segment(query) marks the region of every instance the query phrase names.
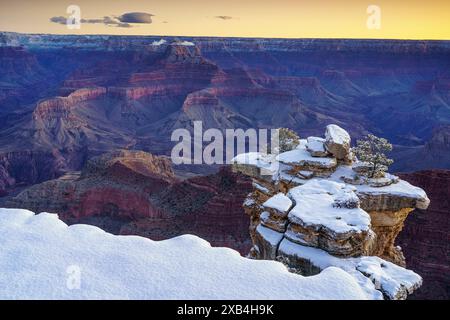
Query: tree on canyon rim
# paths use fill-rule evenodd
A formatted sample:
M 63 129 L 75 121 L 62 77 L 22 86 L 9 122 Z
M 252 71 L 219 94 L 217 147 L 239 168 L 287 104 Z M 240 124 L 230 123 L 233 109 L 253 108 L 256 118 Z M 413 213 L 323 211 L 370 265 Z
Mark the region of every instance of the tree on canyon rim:
M 378 178 L 383 177 L 388 168 L 388 166 L 392 164 L 393 160 L 388 158 L 385 153 L 392 151 L 392 145 L 387 139 L 378 137 L 369 133 L 363 140 L 357 140 L 357 146 L 353 150 L 356 156 L 360 161 L 364 162 L 367 167 L 365 174 L 369 178 Z

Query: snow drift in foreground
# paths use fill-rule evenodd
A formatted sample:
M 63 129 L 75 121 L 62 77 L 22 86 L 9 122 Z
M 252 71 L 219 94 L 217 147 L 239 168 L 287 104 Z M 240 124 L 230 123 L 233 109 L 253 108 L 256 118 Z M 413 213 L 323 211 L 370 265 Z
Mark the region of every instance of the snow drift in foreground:
M 193 235 L 186 235 L 163 241 L 154 241 L 136 236 L 114 236 L 96 227 L 85 225 L 68 226 L 54 214 L 44 213 L 36 215 L 30 211 L 18 209 L 0 209 L 0 299 L 7 299 L 367 299 L 366 295 L 354 278 L 340 268 L 329 267 L 316 276 L 306 277 L 291 273 L 279 262 L 246 259 L 240 256 L 236 251 L 226 248 L 212 248 L 209 243 Z

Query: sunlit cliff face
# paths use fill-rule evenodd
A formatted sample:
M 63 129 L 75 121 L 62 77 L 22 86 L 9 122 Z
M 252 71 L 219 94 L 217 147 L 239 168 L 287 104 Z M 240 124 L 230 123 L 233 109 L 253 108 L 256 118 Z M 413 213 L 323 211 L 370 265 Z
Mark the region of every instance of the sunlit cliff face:
M 324 38 L 385 38 L 408 39 L 450 39 L 450 2 L 445 0 L 433 0 L 425 2 L 417 0 L 401 1 L 377 0 L 344 0 L 340 1 L 322 0 L 314 1 L 292 0 L 230 0 L 224 1 L 212 0 L 188 0 L 145 1 L 137 0 L 117 1 L 97 0 L 55 1 L 51 0 L 33 1 L 27 0 L 7 1 L 1 0 L 0 5 L 0 31 L 64 34 L 68 33 L 81 34 L 165 35 L 220 36 L 301 38 L 303 37 Z M 60 18 L 68 18 L 74 11 L 67 9 L 70 4 L 79 7 L 81 27 L 69 29 Z M 146 13 L 151 18 L 140 20 L 120 19 L 125 13 Z

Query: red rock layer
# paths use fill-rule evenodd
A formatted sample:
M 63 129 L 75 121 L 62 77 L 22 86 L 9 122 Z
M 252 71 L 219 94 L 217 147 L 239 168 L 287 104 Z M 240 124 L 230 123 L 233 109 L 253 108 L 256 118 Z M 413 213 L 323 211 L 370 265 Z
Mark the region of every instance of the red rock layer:
M 424 189 L 432 202 L 427 210 L 415 210 L 407 219 L 403 230 L 397 240 L 403 251 L 406 258 L 407 267 L 412 269 L 423 277 L 423 286 L 410 297 L 412 299 L 450 299 L 450 170 L 426 170 L 413 173 L 400 174 L 401 178 L 411 183 Z
M 38 103 L 33 113 L 33 118 L 36 119 L 43 119 L 41 118 L 50 119 L 56 117 L 61 117 L 68 116 L 72 107 L 78 103 L 82 101 L 91 100 L 95 99 L 106 94 L 106 88 L 100 87 L 94 88 L 86 88 L 77 90 L 72 93 L 67 97 L 58 97 L 50 99 L 44 100 Z
M 70 224 L 77 223 L 89 223 L 101 227 L 110 232 L 124 234 L 135 234 L 158 240 L 170 238 L 183 234 L 195 234 L 207 240 L 214 246 L 224 246 L 233 248 L 246 255 L 251 246 L 248 228 L 250 220 L 241 207 L 245 197 L 252 189 L 250 180 L 225 168 L 213 175 L 196 177 L 181 181 L 175 178 L 168 158 L 154 156 L 144 152 L 122 150 L 91 159 L 87 164 L 79 177 L 67 179 L 63 177 L 36 185 L 24 191 L 8 203 L 9 207 L 24 208 L 36 211 L 58 212 L 62 220 Z
M 249 234 L 249 218 L 244 212 L 242 205 L 246 195 L 252 190 L 251 182 L 243 176 L 231 173 L 228 169 L 222 169 L 218 174 L 193 178 L 171 185 L 168 190 L 161 195 L 159 201 L 159 208 L 165 209 L 165 216 L 158 219 L 142 219 L 129 223 L 121 228 L 120 234 L 136 234 L 149 237 L 158 240 L 162 240 L 185 233 L 195 234 L 207 240 L 214 246 L 221 246 L 230 247 L 237 250 L 243 255 L 247 254 L 251 246 L 251 242 Z

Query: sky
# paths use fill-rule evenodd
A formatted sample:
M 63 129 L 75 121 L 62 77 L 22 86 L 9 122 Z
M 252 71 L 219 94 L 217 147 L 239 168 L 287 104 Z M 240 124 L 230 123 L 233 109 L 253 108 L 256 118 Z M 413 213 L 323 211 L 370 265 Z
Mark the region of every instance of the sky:
M 245 37 L 293 38 L 374 38 L 397 39 L 431 39 L 450 40 L 450 0 L 318 0 L 312 1 L 294 0 L 111 0 L 0 0 L 0 31 L 10 31 L 27 33 L 78 34 L 158 35 Z M 76 5 L 80 12 L 80 29 L 69 29 L 66 23 L 68 16 L 67 9 L 69 5 Z

